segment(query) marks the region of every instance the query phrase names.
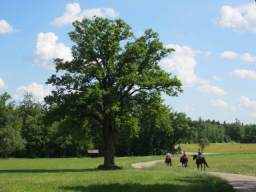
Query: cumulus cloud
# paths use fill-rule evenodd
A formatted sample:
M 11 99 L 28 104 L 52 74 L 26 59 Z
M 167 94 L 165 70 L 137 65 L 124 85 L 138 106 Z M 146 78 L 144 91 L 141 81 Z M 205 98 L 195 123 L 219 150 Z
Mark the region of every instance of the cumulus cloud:
M 34 97 L 33 98 L 40 102 L 43 102 L 45 97 L 49 95 L 53 89 L 51 86 L 41 84 L 34 82 L 28 85 L 21 86 L 17 88 L 16 95 L 15 94 L 14 98 L 19 101 L 23 98 L 25 94 L 30 94 Z
M 213 94 L 219 96 L 223 96 L 225 93 L 225 91 L 215 86 L 210 84 L 208 81 L 204 80 L 197 76 L 195 71 L 197 66 L 196 55 L 200 53 L 200 51 L 192 48 L 188 46 L 182 46 L 174 44 L 168 44 L 170 45 L 166 45 L 166 47 L 175 49 L 175 52 L 168 57 L 163 59 L 161 62 L 161 67 L 167 71 L 173 73 L 175 73 L 183 83 L 184 85 L 189 86 L 196 86 L 202 91 Z
M 225 52 L 221 53 L 221 57 L 225 58 L 226 59 L 235 59 L 238 55 L 236 52 L 232 51 L 223 51 Z
M 221 78 L 218 76 L 215 75 L 211 78 L 216 81 L 221 81 Z
M 77 3 L 70 3 L 66 5 L 66 6 L 64 15 L 56 18 L 50 23 L 54 26 L 59 27 L 60 27 L 71 24 L 73 22 L 77 20 L 81 21 L 84 18 L 88 18 L 90 19 L 94 17 L 95 16 L 97 16 L 105 18 L 114 18 L 118 16 L 119 15 L 114 9 L 110 8 L 97 8 L 82 10 L 81 9 L 80 5 Z
M 0 89 L 4 87 L 5 87 L 5 83 L 0 77 Z
M 195 69 L 197 64 L 195 57 L 199 50 L 195 50 L 190 47 L 171 44 L 170 44 L 165 47 L 176 49 L 175 50 L 175 51 L 170 57 L 164 58 L 161 62 L 162 67 L 167 71 L 170 72 L 175 72 L 180 79 L 181 79 L 184 84 L 188 85 L 192 85 L 196 83 L 198 79 L 198 78 L 195 73 Z
M 256 113 L 252 113 L 248 116 L 251 117 L 252 119 L 256 119 Z
M 227 108 L 228 107 L 228 103 L 223 100 L 219 99 L 215 99 L 217 100 L 212 100 L 211 103 L 213 106 L 220 108 Z
M 53 59 L 58 58 L 60 58 L 66 61 L 71 61 L 72 59 L 71 49 L 63 44 L 58 42 L 58 36 L 51 32 L 47 32 L 49 33 L 39 33 L 37 37 L 36 47 L 34 57 L 34 62 L 39 65 L 47 69 L 54 69 L 53 60 Z
M 224 90 L 216 86 L 212 85 L 207 81 L 203 80 L 199 79 L 201 80 L 198 80 L 197 84 L 198 84 L 200 90 L 204 92 L 205 92 L 219 96 L 224 96 L 226 94 Z
M 250 99 L 249 97 L 245 96 L 241 96 L 240 98 L 240 102 L 246 107 L 256 110 L 256 100 Z
M 248 62 L 256 62 L 256 56 L 254 55 L 252 55 L 248 53 L 244 53 L 241 57 L 242 60 Z
M 13 29 L 11 25 L 5 20 L 1 19 L 3 20 L 0 20 L 0 34 L 9 33 L 13 31 Z
M 224 51 L 224 52 L 220 54 L 222 58 L 228 59 L 232 60 L 230 59 L 234 59 L 238 57 L 243 61 L 248 62 L 256 62 L 256 55 L 255 55 L 248 53 L 239 54 L 239 53 L 232 51 Z
M 249 79 L 251 79 L 256 80 L 256 71 L 243 69 L 237 69 L 233 71 L 233 74 L 242 78 Z
M 237 31 L 243 31 L 256 32 L 256 6 L 253 4 L 245 4 L 247 5 L 237 6 L 239 7 L 234 7 L 226 5 L 222 6 L 220 13 L 220 18 L 219 22 L 220 26 L 233 29 Z

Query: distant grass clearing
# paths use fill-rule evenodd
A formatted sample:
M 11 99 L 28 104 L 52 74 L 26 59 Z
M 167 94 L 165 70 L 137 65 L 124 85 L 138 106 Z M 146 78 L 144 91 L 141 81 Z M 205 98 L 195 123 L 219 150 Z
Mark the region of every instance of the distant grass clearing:
M 256 153 L 256 144 L 247 144 L 229 143 L 222 143 L 218 144 L 211 144 L 207 147 L 206 148 L 204 152 L 209 153 Z M 197 152 L 199 147 L 198 146 L 197 144 L 182 144 L 181 146 L 182 150 L 188 151 L 191 152 Z

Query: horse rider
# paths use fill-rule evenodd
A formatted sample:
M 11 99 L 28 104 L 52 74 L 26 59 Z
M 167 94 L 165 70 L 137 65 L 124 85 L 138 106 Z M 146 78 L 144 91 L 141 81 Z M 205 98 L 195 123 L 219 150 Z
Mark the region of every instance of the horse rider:
M 165 162 L 167 165 L 172 166 L 172 155 L 169 151 L 166 155 Z
M 201 151 L 199 151 L 197 157 L 197 159 L 203 159 L 204 157 L 204 156 Z
M 180 161 L 182 165 L 182 167 L 187 167 L 188 159 L 187 155 L 186 154 L 184 150 L 183 153 L 181 157 L 180 156 Z
M 172 159 L 172 155 L 169 151 L 166 155 L 166 159 Z

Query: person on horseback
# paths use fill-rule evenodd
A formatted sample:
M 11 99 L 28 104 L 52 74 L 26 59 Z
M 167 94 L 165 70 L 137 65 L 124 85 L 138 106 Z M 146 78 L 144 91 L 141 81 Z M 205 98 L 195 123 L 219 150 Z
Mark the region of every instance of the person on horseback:
M 201 151 L 200 152 L 199 150 L 197 155 L 193 155 L 193 160 L 196 160 L 197 167 L 198 171 L 201 167 L 201 172 L 203 169 L 204 171 L 206 167 L 209 167 L 207 162 L 204 156 Z
M 197 159 L 204 159 L 204 156 L 201 151 L 198 151 Z
M 172 155 L 169 151 L 166 155 L 165 160 L 166 165 L 168 166 L 172 166 Z
M 185 150 L 180 158 L 180 162 L 182 165 L 182 167 L 186 168 L 187 167 L 188 159 L 187 154 L 186 156 Z

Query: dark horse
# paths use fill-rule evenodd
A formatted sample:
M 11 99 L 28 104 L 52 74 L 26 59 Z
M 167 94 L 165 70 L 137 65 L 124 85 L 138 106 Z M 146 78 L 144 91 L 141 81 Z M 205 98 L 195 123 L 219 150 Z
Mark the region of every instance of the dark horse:
M 182 167 L 186 168 L 188 165 L 188 160 L 187 156 L 181 156 L 180 158 L 180 162 L 182 165 Z
M 202 172 L 203 168 L 205 172 L 205 170 L 206 166 L 208 168 L 209 167 L 207 163 L 205 158 L 201 156 L 201 157 L 198 155 L 193 155 L 193 160 L 196 160 L 197 169 L 199 170 L 200 167 Z
M 165 162 L 167 166 L 172 166 L 172 161 L 171 157 L 167 155 L 165 158 Z

